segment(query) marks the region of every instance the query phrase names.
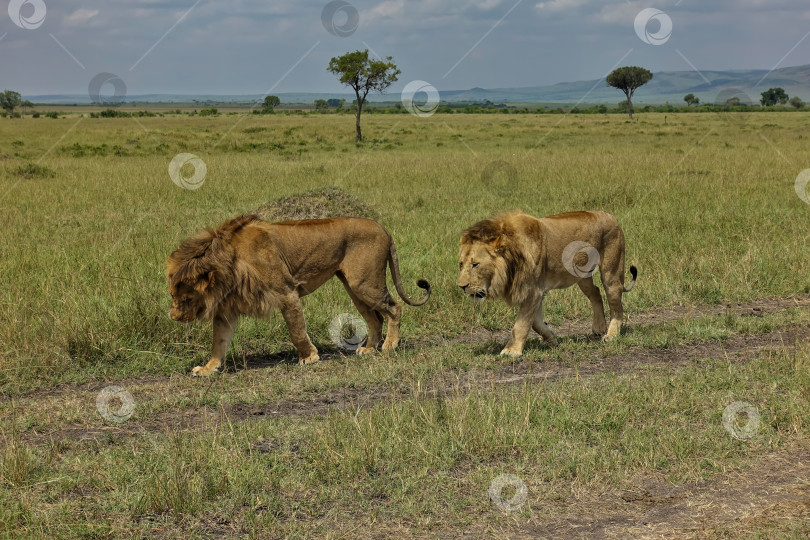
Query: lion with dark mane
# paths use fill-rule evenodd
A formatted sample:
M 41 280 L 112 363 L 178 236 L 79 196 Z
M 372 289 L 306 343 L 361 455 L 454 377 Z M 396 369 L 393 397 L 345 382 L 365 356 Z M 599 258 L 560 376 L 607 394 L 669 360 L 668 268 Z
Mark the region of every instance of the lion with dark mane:
M 632 282 L 624 287 L 625 243 L 624 234 L 615 217 L 603 211 L 573 212 L 555 215 L 539 219 L 518 211 L 497 215 L 491 219 L 482 221 L 465 230 L 461 239 L 458 286 L 473 299 L 502 299 L 511 305 L 520 306 L 516 322 L 502 355 L 521 356 L 530 328 L 534 330 L 553 346 L 557 343 L 556 336 L 543 319 L 543 300 L 548 291 L 568 287 L 577 284 L 590 301 L 593 311 L 592 332 L 609 340 L 619 335 L 623 318 L 622 294 L 631 290 L 636 283 L 637 269 L 631 265 Z M 603 302 L 599 289 L 591 277 L 598 265 L 610 310 L 610 325 L 606 324 Z
M 209 375 L 220 367 L 232 339 L 239 316 L 267 317 L 276 309 L 281 311 L 302 365 L 317 362 L 319 356 L 306 331 L 301 302 L 302 297 L 314 291 L 333 276 L 339 278 L 369 328 L 365 345 L 356 349 L 358 354 L 373 353 L 381 340 L 384 317 L 388 319 L 387 333 L 381 349 L 395 350 L 400 340 L 399 331 L 402 309 L 389 293 L 386 284 L 386 266 L 390 266 L 394 284 L 399 295 L 408 305 L 423 305 L 430 297 L 430 285 L 424 279 L 417 282 L 419 287 L 426 290 L 426 296 L 419 302 L 410 300 L 403 290 L 394 242 L 388 232 L 379 224 L 371 220 L 358 218 L 340 218 L 271 223 L 263 221 L 253 214 L 231 218 L 215 229 L 209 229 L 185 241 L 167 259 L 167 276 L 172 299 L 170 314 L 172 319 L 182 322 L 213 320 L 213 351 L 209 363 L 193 368 L 193 375 Z

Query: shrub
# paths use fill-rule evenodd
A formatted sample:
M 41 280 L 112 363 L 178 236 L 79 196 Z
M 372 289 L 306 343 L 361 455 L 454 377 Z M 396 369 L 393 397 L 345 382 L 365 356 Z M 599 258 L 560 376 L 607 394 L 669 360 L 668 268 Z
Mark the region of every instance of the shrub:
M 29 178 L 34 177 L 47 178 L 55 176 L 55 172 L 47 167 L 39 165 L 35 163 L 28 163 L 21 166 L 16 169 L 16 174 L 20 176 Z

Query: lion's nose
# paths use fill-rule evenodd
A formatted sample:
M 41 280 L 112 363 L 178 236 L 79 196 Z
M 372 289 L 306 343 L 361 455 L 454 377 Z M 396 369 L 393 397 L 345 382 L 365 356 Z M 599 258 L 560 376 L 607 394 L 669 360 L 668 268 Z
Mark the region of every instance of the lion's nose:
M 469 283 L 465 285 L 459 285 L 459 286 L 462 290 L 462 291 L 466 292 L 466 289 L 469 285 Z

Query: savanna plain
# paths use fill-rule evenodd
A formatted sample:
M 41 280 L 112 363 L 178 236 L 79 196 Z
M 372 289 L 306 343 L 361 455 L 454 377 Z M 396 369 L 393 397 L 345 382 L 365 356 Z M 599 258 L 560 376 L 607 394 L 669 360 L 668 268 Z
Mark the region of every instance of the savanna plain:
M 372 114 L 363 116 L 364 142 L 355 144 L 351 115 L 303 113 L 91 118 L 74 112 L 61 117 L 0 120 L 0 393 L 0 536 L 40 538 L 375 537 L 608 537 L 806 538 L 810 533 L 810 275 L 808 271 L 810 206 L 796 194 L 796 176 L 809 166 L 807 113 L 638 114 L 631 123 L 623 115 L 483 114 Z M 403 307 L 402 343 L 395 353 L 360 357 L 339 349 L 330 338 L 330 322 L 355 308 L 336 279 L 303 300 L 308 329 L 323 361 L 300 367 L 281 316 L 240 322 L 224 372 L 202 380 L 189 374 L 210 355 L 211 324 L 172 322 L 164 261 L 182 240 L 231 216 L 272 207 L 276 218 L 310 212 L 368 215 L 380 221 L 395 238 L 405 289 L 418 299 L 417 278 L 430 280 L 434 293 L 426 307 Z M 627 261 L 640 269 L 636 289 L 624 296 L 626 321 L 620 338 L 607 344 L 590 338 L 590 304 L 576 287 L 548 294 L 545 319 L 559 335 L 560 345 L 552 349 L 533 333 L 521 359 L 498 357 L 516 313 L 503 303 L 472 303 L 456 287 L 459 237 L 464 228 L 497 212 L 519 208 L 538 217 L 570 210 L 603 209 L 618 217 L 627 238 Z M 204 161 L 207 173 L 196 190 L 177 187 L 167 169 L 178 153 L 192 153 Z M 124 389 L 133 400 L 110 405 L 127 418 L 104 419 L 96 399 L 111 384 Z

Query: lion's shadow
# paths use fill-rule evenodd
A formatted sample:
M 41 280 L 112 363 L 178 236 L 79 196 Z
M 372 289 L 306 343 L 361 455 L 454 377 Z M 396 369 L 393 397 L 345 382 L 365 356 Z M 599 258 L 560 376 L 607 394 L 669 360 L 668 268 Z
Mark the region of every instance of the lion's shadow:
M 284 350 L 272 353 L 264 352 L 259 352 L 242 355 L 229 355 L 223 368 L 224 373 L 237 373 L 241 371 L 263 369 L 284 366 L 297 366 L 299 361 L 297 352 L 293 347 L 289 347 Z M 342 361 L 356 354 L 353 352 L 345 351 L 329 343 L 316 343 L 321 362 Z M 480 343 L 470 346 L 470 351 L 473 355 L 498 356 L 506 343 L 506 339 L 493 338 Z M 578 333 L 576 334 L 557 335 L 559 344 L 597 343 L 601 341 L 601 337 L 588 333 Z M 532 332 L 529 337 L 524 347 L 524 353 L 532 351 L 549 351 L 554 348 L 543 340 L 540 335 Z M 402 340 L 397 350 L 415 350 L 425 345 L 406 340 Z M 625 326 L 621 330 L 621 336 L 633 334 L 633 328 Z M 383 354 L 378 349 L 377 354 Z
M 298 354 L 293 350 L 286 350 L 275 353 L 251 353 L 243 355 L 229 355 L 226 360 L 222 369 L 222 373 L 235 373 L 245 371 L 275 367 L 286 365 L 298 365 Z
M 242 355 L 229 354 L 222 369 L 223 373 L 231 373 L 284 366 L 296 366 L 300 363 L 297 352 L 294 348 L 290 347 L 284 350 L 272 353 L 264 352 L 251 353 Z M 342 361 L 356 354 L 350 351 L 345 351 L 331 344 L 321 343 L 314 343 L 319 352 L 320 362 Z M 402 339 L 397 350 L 415 350 L 418 345 Z M 383 354 L 379 349 L 376 354 Z
M 559 345 L 569 344 L 590 343 L 598 343 L 602 341 L 602 337 L 591 333 L 576 333 L 576 334 L 557 335 Z M 477 355 L 491 355 L 498 356 L 506 344 L 506 340 L 491 339 L 473 347 L 472 352 Z M 532 331 L 527 340 L 524 346 L 523 352 L 538 351 L 551 351 L 554 347 L 549 344 L 538 334 Z M 629 335 L 633 333 L 633 328 L 624 326 L 621 330 L 621 336 Z

